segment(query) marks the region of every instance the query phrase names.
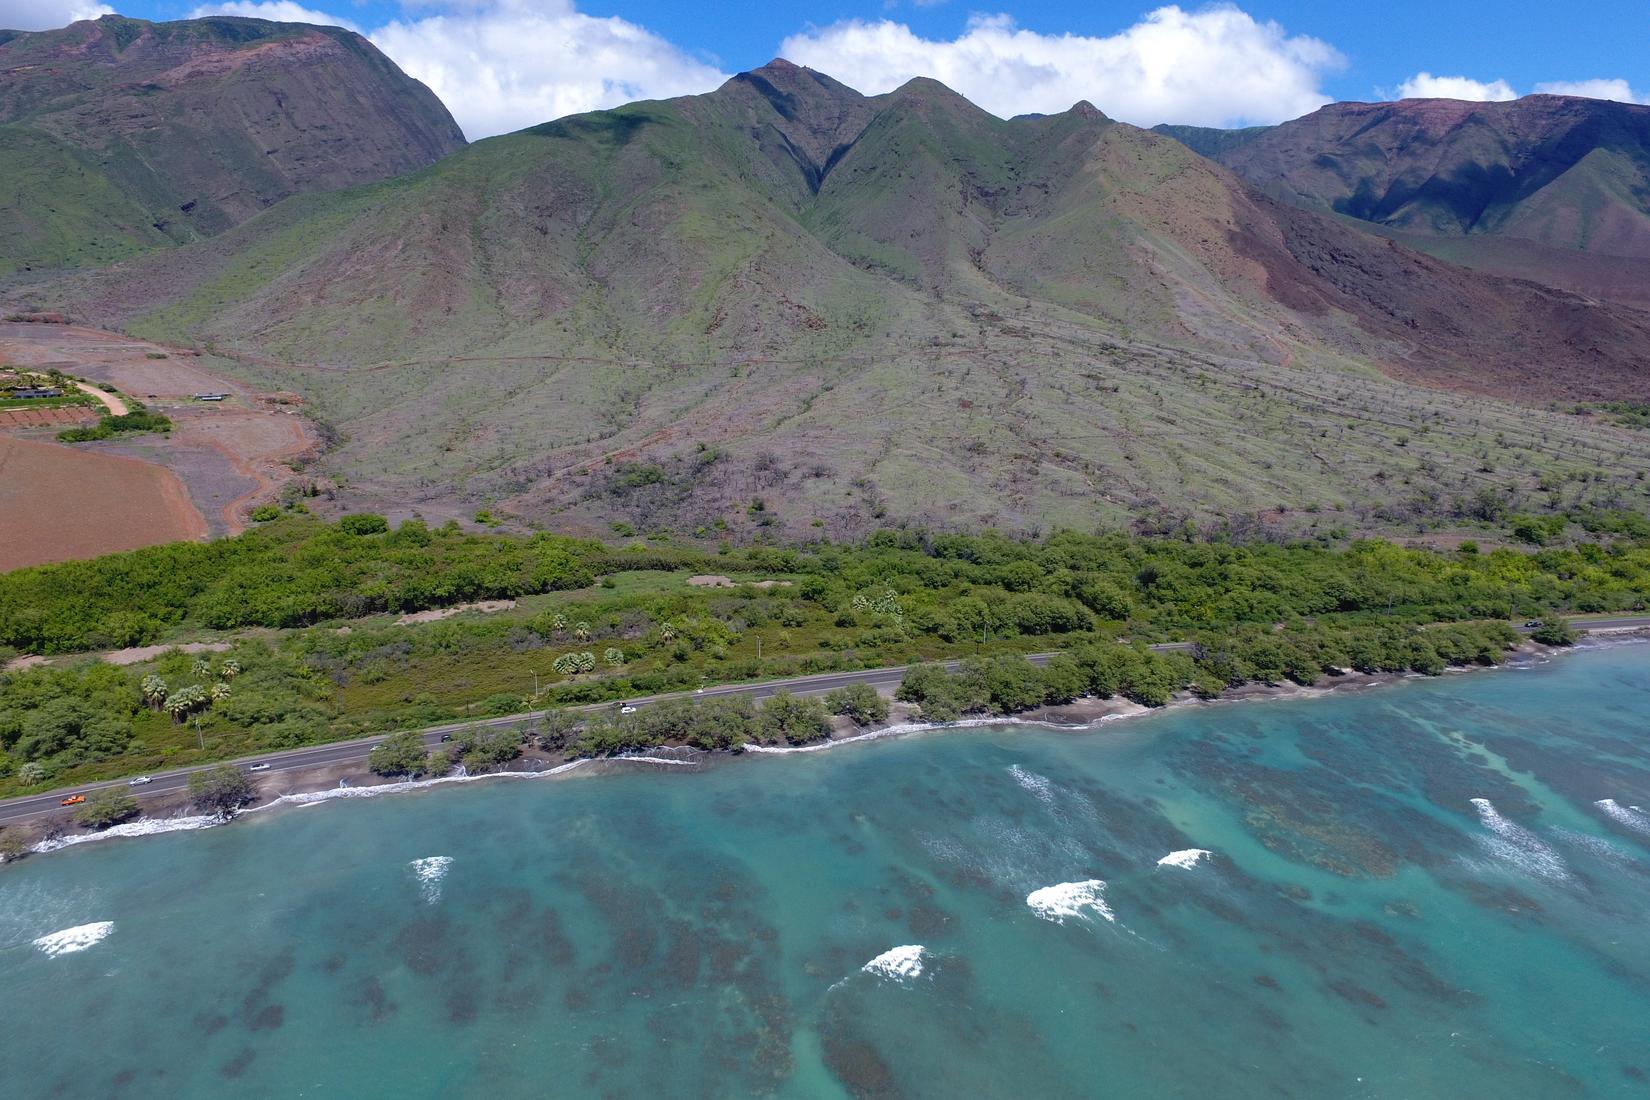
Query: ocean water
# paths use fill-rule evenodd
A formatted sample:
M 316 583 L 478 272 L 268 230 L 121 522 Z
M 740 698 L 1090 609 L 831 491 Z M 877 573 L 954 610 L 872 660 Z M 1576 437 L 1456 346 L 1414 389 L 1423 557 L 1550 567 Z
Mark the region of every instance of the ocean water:
M 1650 645 L 1580 652 L 1549 663 L 1321 698 L 1181 710 L 1075 732 L 1012 726 L 932 733 L 811 753 L 723 760 L 702 768 L 613 764 L 541 780 L 488 782 L 251 815 L 224 828 L 87 844 L 0 870 L 0 1096 L 33 1097 L 842 1097 L 1621 1097 L 1650 1095 Z

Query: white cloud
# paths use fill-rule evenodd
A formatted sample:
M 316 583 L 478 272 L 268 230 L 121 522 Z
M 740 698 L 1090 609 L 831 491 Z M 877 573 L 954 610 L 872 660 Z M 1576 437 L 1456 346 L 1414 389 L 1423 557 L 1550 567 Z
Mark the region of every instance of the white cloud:
M 616 106 L 636 99 L 659 98 L 710 91 L 728 76 L 637 24 L 615 17 L 594 17 L 578 12 L 569 0 L 486 0 L 434 6 L 434 14 L 392 22 L 370 33 L 369 38 L 409 74 L 424 82 L 442 99 L 471 140 L 529 126 L 574 113 Z
M 289 0 L 230 0 L 226 2 L 209 4 L 198 7 L 191 11 L 190 18 L 217 15 L 239 16 L 276 21 L 338 26 L 359 32 L 360 28 L 349 20 L 302 6 Z
M 1650 95 L 1635 91 L 1624 78 L 1598 78 L 1578 81 L 1557 81 L 1540 83 L 1535 86 L 1536 93 L 1574 96 L 1638 104 L 1650 104 Z
M 0 0 L 0 28 L 19 30 L 43 30 L 59 28 L 73 22 L 114 13 L 114 9 L 102 4 L 86 3 L 81 0 Z
M 926 40 L 900 22 L 849 20 L 786 38 L 780 52 L 790 60 L 823 71 L 866 93 L 886 93 L 916 75 L 934 77 L 997 115 L 1062 111 L 1084 98 L 1116 118 L 1143 125 L 1173 122 L 1222 126 L 1286 120 L 1310 112 L 1330 101 L 1320 88 L 1321 78 L 1345 63 L 1332 46 L 1311 37 L 1289 36 L 1278 23 L 1258 21 L 1234 5 L 1223 4 L 1189 13 L 1174 4 L 1151 11 L 1132 26 L 1110 37 L 1044 34 L 1019 28 L 1009 15 L 973 16 L 958 39 Z
M 1486 82 L 1462 76 L 1438 76 L 1422 71 L 1403 83 L 1395 92 L 1382 92 L 1398 98 L 1442 98 L 1472 101 L 1507 101 L 1519 98 L 1520 93 L 1502 78 Z M 1550 81 L 1534 85 L 1534 93 L 1572 96 L 1639 104 L 1650 103 L 1650 96 L 1635 91 L 1624 78 L 1597 78 L 1572 81 Z
M 1517 92 L 1503 79 L 1484 82 L 1461 76 L 1437 76 L 1423 71 L 1405 81 L 1397 91 L 1397 99 L 1436 98 L 1475 101 L 1504 101 L 1518 98 Z

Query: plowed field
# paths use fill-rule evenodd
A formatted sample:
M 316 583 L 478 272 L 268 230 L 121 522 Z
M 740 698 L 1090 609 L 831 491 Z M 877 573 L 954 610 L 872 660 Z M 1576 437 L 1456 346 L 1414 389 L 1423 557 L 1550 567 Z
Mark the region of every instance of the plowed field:
M 206 538 L 208 526 L 175 474 L 152 463 L 0 434 L 0 571 L 48 562 L 84 558 L 166 542 Z

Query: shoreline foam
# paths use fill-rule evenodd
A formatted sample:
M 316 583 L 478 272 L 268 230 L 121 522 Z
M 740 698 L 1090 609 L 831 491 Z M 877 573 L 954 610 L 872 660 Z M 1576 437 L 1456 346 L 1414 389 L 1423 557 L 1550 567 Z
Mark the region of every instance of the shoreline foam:
M 1433 679 L 1416 673 L 1348 674 L 1351 678 L 1320 686 L 1246 684 L 1218 698 L 1177 697 L 1162 707 L 1150 708 L 1129 702 L 1119 711 L 1120 700 L 1081 699 L 1077 704 L 1045 707 L 1028 713 L 1042 716 L 980 716 L 947 723 L 906 722 L 802 746 L 745 744 L 736 754 L 783 755 L 824 751 L 849 745 L 923 733 L 986 727 L 1027 726 L 1062 732 L 1090 732 L 1112 722 L 1176 712 L 1182 709 L 1276 700 L 1310 700 L 1352 689 L 1368 689 L 1395 683 Z M 214 827 L 244 815 L 286 806 L 301 807 L 344 798 L 367 798 L 426 789 L 442 785 L 506 778 L 531 779 L 563 774 L 588 765 L 621 762 L 700 768 L 712 753 L 689 759 L 636 755 L 577 758 L 539 771 L 504 771 L 299 792 L 280 795 L 260 805 L 243 809 L 230 818 L 179 816 L 164 818 L 142 818 L 101 832 L 69 835 L 31 845 L 30 853 L 42 854 L 110 837 L 134 837 Z M 1498 665 L 1462 667 L 1460 672 L 1485 672 L 1531 668 L 1565 653 L 1650 643 L 1650 633 L 1636 628 L 1600 636 L 1586 635 L 1575 645 L 1562 650 L 1523 650 L 1521 657 Z M 1093 705 L 1104 705 L 1105 711 L 1077 722 L 1056 720 L 1061 713 L 1080 712 Z

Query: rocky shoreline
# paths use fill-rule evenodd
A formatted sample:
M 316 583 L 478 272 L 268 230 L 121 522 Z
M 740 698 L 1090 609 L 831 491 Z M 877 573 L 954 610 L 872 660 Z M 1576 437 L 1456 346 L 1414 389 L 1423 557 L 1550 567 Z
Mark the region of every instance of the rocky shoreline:
M 277 772 L 259 781 L 258 798 L 237 815 L 342 798 L 371 797 L 478 781 L 598 773 L 617 767 L 667 768 L 698 765 L 712 757 L 821 751 L 852 743 L 933 731 L 1009 723 L 1075 731 L 1091 730 L 1102 723 L 1197 707 L 1212 707 L 1265 700 L 1306 699 L 1428 678 L 1417 673 L 1365 673 L 1345 669 L 1315 685 L 1248 683 L 1209 699 L 1181 691 L 1163 708 L 1150 708 L 1122 698 L 1084 698 L 1069 704 L 1046 706 L 1011 716 L 991 715 L 972 716 L 956 723 L 922 723 L 916 706 L 892 700 L 888 721 L 864 728 L 844 718 L 833 718 L 833 732 L 827 740 L 799 746 L 747 746 L 738 753 L 708 752 L 679 745 L 611 757 L 589 758 L 531 747 L 505 767 L 487 773 L 395 781 L 371 773 L 362 761 Z M 193 830 L 227 822 L 196 814 L 185 791 L 152 799 L 139 819 L 99 832 L 51 819 L 27 827 L 30 852 L 45 853 L 99 839 Z M 1525 642 L 1499 665 L 1451 670 L 1460 673 L 1541 663 L 1566 650 Z M 1650 641 L 1650 630 L 1636 629 L 1590 633 L 1573 648 L 1579 650 L 1631 641 Z

